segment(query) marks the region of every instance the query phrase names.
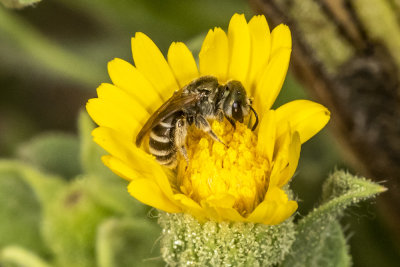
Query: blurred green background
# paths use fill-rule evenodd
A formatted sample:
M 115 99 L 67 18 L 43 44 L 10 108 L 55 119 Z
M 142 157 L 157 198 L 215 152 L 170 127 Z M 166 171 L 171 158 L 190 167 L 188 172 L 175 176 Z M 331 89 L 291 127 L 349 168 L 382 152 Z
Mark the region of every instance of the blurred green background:
M 245 0 L 193 0 L 183 1 L 173 0 L 137 1 L 87 0 L 72 1 L 64 0 L 44 0 L 32 6 L 22 9 L 7 9 L 0 4 L 0 157 L 4 159 L 0 163 L 0 266 L 163 266 L 158 247 L 159 228 L 154 217 L 155 212 L 131 198 L 126 191 L 126 183 L 101 165 L 100 156 L 103 152 L 91 142 L 90 131 L 94 126 L 83 111 L 87 99 L 95 96 L 95 89 L 102 82 L 109 82 L 106 63 L 116 57 L 131 61 L 130 38 L 138 31 L 146 33 L 160 48 L 164 54 L 172 41 L 184 41 L 197 54 L 202 40 L 209 28 L 220 25 L 225 30 L 233 13 L 245 13 L 248 20 L 254 14 Z M 396 266 L 400 261 L 399 245 L 386 227 L 374 203 L 365 203 L 347 212 L 342 222 L 350 245 L 354 266 Z M 344 168 L 356 173 L 355 169 L 346 164 L 346 156 L 330 133 L 329 126 L 303 146 L 301 161 L 292 186 L 299 200 L 299 216 L 307 214 L 319 202 L 322 182 L 335 168 Z M 289 74 L 276 106 L 297 98 L 309 98 L 293 77 Z

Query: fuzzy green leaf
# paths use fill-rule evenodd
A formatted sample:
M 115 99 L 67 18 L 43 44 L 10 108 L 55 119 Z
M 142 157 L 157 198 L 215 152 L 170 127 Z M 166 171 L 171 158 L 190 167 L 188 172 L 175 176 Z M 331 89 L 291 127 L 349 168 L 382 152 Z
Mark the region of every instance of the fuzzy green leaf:
M 128 218 L 122 219 L 111 218 L 103 223 L 99 228 L 97 236 L 97 261 L 99 267 L 117 267 L 144 266 L 148 267 L 153 266 L 164 266 L 165 264 L 162 260 L 160 254 L 157 239 L 159 237 L 161 230 L 157 225 L 150 223 L 148 219 L 132 219 Z
M 35 250 L 35 252 L 44 252 L 44 246 L 39 233 L 39 230 L 41 210 L 40 204 L 31 187 L 26 183 L 17 170 L 9 168 L 0 168 L 0 248 L 12 244 L 16 244 Z
M 320 251 L 316 254 L 322 257 L 315 257 L 314 261 L 316 266 L 351 266 L 351 258 L 349 254 L 349 248 L 346 243 L 346 239 L 343 233 L 341 226 L 338 222 L 334 222 L 327 226 L 327 232 L 330 233 L 325 239 L 323 244 L 320 248 Z
M 81 179 L 73 182 L 55 197 L 48 207 L 43 223 L 44 227 L 43 231 L 44 237 L 53 253 L 56 257 L 56 262 L 59 267 L 67 266 L 86 267 L 95 266 L 95 238 L 98 225 L 105 219 L 112 214 L 109 210 L 100 205 L 93 200 L 87 188 L 91 186 L 86 179 Z
M 26 7 L 31 6 L 41 1 L 42 0 L 0 0 L 0 1 L 5 7 L 12 8 L 20 9 Z
M 51 265 L 47 263 L 42 259 L 36 255 L 32 252 L 25 249 L 21 247 L 14 246 L 10 246 L 5 248 L 0 251 L 0 262 L 1 266 L 6 267 L 51 267 Z
M 127 182 L 119 177 L 114 177 L 114 180 L 102 178 L 97 176 L 87 176 L 88 183 L 90 183 L 90 187 L 88 188 L 88 192 L 95 201 L 101 205 L 111 210 L 117 214 L 131 216 L 146 216 L 149 208 L 145 204 L 141 203 L 134 198 L 128 193 L 127 188 Z
M 45 205 L 50 202 L 58 195 L 60 190 L 65 186 L 65 183 L 60 177 L 43 173 L 39 171 L 28 165 L 21 162 L 8 160 L 0 160 L 0 172 L 10 172 L 17 173 L 21 179 L 25 182 L 31 187 L 39 201 L 41 205 L 45 208 Z
M 71 178 L 81 173 L 79 158 L 79 143 L 76 137 L 74 136 L 62 133 L 45 133 L 34 138 L 29 142 L 19 147 L 17 154 L 21 159 L 34 165 L 47 172 L 54 173 L 66 178 Z
M 14 161 L 1 160 L 0 163 L 0 219 L 0 247 L 12 244 L 16 245 L 20 245 L 39 253 L 46 252 L 47 250 L 42 240 L 41 231 L 41 217 L 46 209 L 46 204 L 50 202 L 63 186 L 62 180 L 58 177 L 43 174 L 25 164 Z
M 347 253 L 346 243 L 337 221 L 342 215 L 346 208 L 363 200 L 374 196 L 386 190 L 385 188 L 363 178 L 356 177 L 343 171 L 337 171 L 328 178 L 323 187 L 323 197 L 324 203 L 298 222 L 297 227 L 297 237 L 292 247 L 292 251 L 284 261 L 283 266 L 350 266 L 350 257 Z M 321 265 L 318 263 L 325 263 Z
M 351 259 L 346 242 L 346 240 L 339 223 L 335 221 L 327 224 L 322 228 L 318 229 L 314 229 L 318 238 L 314 238 L 313 234 L 309 234 L 305 244 L 305 239 L 298 240 L 294 243 L 293 250 L 288 256 L 283 263 L 282 266 L 293 267 L 311 266 L 342 267 L 346 267 L 351 266 Z M 302 245 L 303 246 L 302 253 L 308 253 L 305 255 L 299 255 L 298 250 L 299 242 L 303 242 Z M 306 248 L 312 249 L 310 251 Z

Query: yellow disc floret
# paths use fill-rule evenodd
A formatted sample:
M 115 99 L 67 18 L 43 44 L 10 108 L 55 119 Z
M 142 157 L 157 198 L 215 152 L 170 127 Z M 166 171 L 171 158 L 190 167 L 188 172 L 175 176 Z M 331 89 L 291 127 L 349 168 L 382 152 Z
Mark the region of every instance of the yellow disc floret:
M 237 123 L 235 129 L 227 122 L 222 122 L 214 121 L 212 125 L 213 130 L 224 144 L 215 141 L 207 134 L 194 128 L 190 129 L 187 139 L 187 145 L 189 160 L 189 165 L 187 166 L 184 160 L 181 161 L 179 171 L 180 190 L 187 195 L 200 204 L 205 200 L 214 199 L 219 199 L 223 196 L 234 201 L 233 207 L 243 216 L 250 214 L 257 205 L 262 201 L 268 186 L 268 181 L 269 174 L 265 171 L 269 169 L 269 163 L 266 158 L 258 154 L 256 150 L 257 142 L 257 137 L 245 124 Z

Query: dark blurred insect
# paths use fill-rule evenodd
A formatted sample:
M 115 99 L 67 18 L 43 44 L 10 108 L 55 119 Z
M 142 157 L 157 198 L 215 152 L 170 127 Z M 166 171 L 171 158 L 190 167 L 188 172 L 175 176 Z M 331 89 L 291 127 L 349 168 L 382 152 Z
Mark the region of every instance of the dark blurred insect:
M 151 154 L 155 156 L 157 160 L 160 164 L 170 168 L 176 167 L 177 163 L 177 152 L 179 151 L 188 163 L 188 158 L 185 146 L 185 142 L 188 126 L 193 124 L 199 129 L 207 133 L 216 141 L 223 143 L 213 131 L 208 120 L 215 120 L 222 121 L 225 117 L 235 129 L 236 127 L 235 121 L 243 123 L 244 117 L 248 115 L 250 110 L 254 113 L 256 120 L 252 128 L 253 132 L 258 125 L 258 115 L 252 107 L 252 100 L 248 98 L 245 90 L 240 81 L 232 80 L 223 85 L 219 84 L 217 78 L 212 76 L 203 76 L 193 81 L 178 91 L 159 108 L 148 120 L 138 134 L 136 138 L 136 146 L 140 146 L 144 137 L 149 131 L 149 150 Z

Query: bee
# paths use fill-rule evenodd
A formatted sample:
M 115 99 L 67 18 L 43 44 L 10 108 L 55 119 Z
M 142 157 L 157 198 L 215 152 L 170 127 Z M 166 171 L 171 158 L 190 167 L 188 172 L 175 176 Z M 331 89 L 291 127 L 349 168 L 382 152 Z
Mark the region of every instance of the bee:
M 243 123 L 244 117 L 248 115 L 250 110 L 254 113 L 256 120 L 252 128 L 253 132 L 258 124 L 258 115 L 251 105 L 252 101 L 247 95 L 245 90 L 240 81 L 232 80 L 223 85 L 218 83 L 217 78 L 212 76 L 203 76 L 194 80 L 184 87 L 176 92 L 159 108 L 152 115 L 144 125 L 136 137 L 136 146 L 139 148 L 144 137 L 149 133 L 149 152 L 153 155 L 160 164 L 172 169 L 176 167 L 177 163 L 177 154 L 178 152 L 189 162 L 185 144 L 188 127 L 193 124 L 199 129 L 209 134 L 212 139 L 223 144 L 224 144 L 213 131 L 208 120 L 215 120 L 222 121 L 225 117 L 236 130 L 236 121 Z

